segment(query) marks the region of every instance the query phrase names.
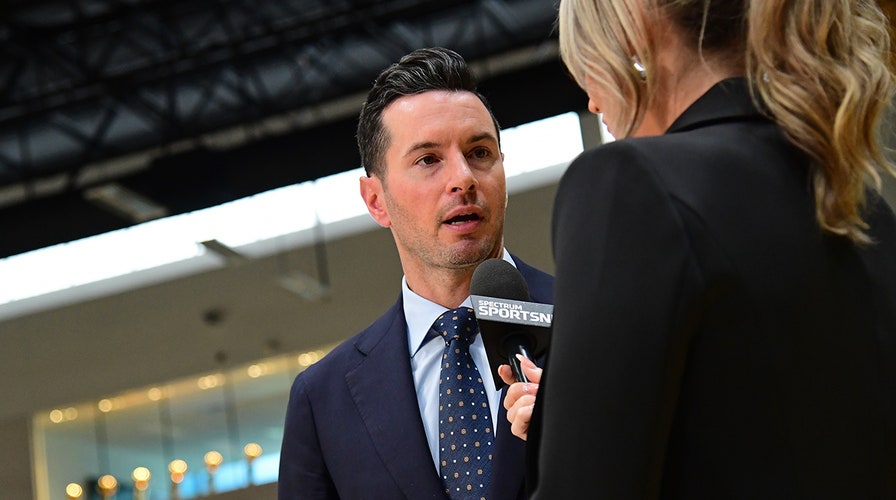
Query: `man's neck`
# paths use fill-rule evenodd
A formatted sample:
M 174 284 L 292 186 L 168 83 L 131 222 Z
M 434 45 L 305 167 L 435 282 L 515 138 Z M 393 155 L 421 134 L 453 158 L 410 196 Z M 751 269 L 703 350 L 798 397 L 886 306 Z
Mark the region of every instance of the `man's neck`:
M 459 306 L 469 295 L 470 285 L 474 268 L 467 269 L 434 271 L 426 273 L 404 273 L 409 288 L 420 296 L 449 309 L 453 309 Z

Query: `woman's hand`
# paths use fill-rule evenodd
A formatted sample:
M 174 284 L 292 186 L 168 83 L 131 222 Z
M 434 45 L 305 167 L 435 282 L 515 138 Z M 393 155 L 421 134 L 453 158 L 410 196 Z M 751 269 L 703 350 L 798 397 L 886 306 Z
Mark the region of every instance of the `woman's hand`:
M 542 372 L 542 368 L 538 368 L 530 359 L 518 354 L 516 356 L 520 361 L 523 371 L 530 382 L 516 382 L 511 369 L 509 365 L 501 365 L 498 371 L 503 381 L 509 385 L 504 402 L 504 406 L 507 410 L 507 418 L 511 425 L 511 432 L 516 436 L 524 440 L 527 439 L 529 425 L 531 418 Z

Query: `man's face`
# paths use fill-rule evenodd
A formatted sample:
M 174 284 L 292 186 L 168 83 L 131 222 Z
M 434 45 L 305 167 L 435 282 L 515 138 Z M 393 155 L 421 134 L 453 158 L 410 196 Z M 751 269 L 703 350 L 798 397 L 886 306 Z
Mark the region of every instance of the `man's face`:
M 382 119 L 389 141 L 384 157 L 385 171 L 383 180 L 375 177 L 361 179 L 361 191 L 370 212 L 380 225 L 391 228 L 406 273 L 434 271 L 438 268 L 471 268 L 488 258 L 501 256 L 502 236 L 507 197 L 503 162 L 492 118 L 480 100 L 471 92 L 430 91 L 394 100 L 383 112 Z

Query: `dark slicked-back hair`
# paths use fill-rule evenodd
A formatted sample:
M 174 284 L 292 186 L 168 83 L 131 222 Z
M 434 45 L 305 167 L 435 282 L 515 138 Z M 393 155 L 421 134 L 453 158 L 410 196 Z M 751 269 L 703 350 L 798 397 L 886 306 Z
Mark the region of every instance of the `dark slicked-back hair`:
M 456 52 L 443 48 L 426 48 L 413 51 L 385 69 L 377 78 L 360 112 L 357 134 L 357 138 L 361 161 L 367 176 L 376 176 L 382 179 L 385 171 L 384 158 L 389 141 L 388 133 L 382 122 L 382 113 L 389 104 L 401 97 L 423 93 L 429 91 L 467 91 L 477 96 L 491 116 L 499 139 L 500 127 L 485 97 L 478 92 L 477 84 L 464 59 Z

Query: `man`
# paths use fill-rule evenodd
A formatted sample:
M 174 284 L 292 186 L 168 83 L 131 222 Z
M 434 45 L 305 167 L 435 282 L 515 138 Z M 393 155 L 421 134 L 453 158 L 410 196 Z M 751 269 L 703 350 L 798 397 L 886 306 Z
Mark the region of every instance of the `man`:
M 523 498 L 524 442 L 511 435 L 502 402 L 503 392 L 495 391 L 481 338 L 476 334 L 469 350 L 483 384 L 485 400 L 475 406 L 487 409 L 476 422 L 486 424 L 475 431 L 487 438 L 469 445 L 478 452 L 464 458 L 483 461 L 469 473 L 448 472 L 446 453 L 444 422 L 453 419 L 439 415 L 449 405 L 440 403 L 442 359 L 451 335 L 436 339 L 434 319 L 469 302 L 469 286 L 474 269 L 486 259 L 500 257 L 516 265 L 528 283 L 533 301 L 551 302 L 552 278 L 511 256 L 503 249 L 503 226 L 507 197 L 498 125 L 460 55 L 445 49 L 421 49 L 406 56 L 379 75 L 361 111 L 358 130 L 359 148 L 367 176 L 360 179 L 360 192 L 373 219 L 392 231 L 404 273 L 401 294 L 396 304 L 372 325 L 344 343 L 296 378 L 291 392 L 281 452 L 279 498 L 354 498 L 377 499 L 471 498 L 508 499 Z M 452 477 L 467 474 L 474 478 L 463 487 L 451 486 Z

